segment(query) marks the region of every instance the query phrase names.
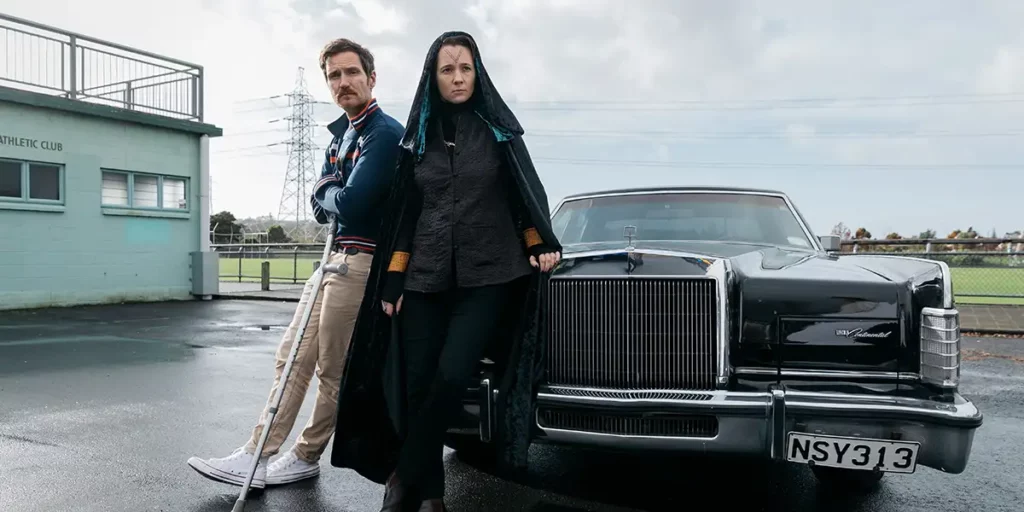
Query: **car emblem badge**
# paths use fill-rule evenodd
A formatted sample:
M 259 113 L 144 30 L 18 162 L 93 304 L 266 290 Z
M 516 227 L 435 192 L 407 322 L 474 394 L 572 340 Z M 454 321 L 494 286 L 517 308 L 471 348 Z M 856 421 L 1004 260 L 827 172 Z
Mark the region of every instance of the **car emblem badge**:
M 878 338 L 887 339 L 891 335 L 891 331 L 881 332 L 867 332 L 860 328 L 856 328 L 854 329 L 837 329 L 835 332 L 836 336 L 856 339 L 859 338 Z

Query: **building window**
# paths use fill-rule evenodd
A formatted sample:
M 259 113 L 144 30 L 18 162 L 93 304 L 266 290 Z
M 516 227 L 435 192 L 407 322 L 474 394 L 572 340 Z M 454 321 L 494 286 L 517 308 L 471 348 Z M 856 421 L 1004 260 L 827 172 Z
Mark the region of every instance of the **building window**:
M 23 164 L 20 162 L 6 161 L 0 160 L 0 197 L 9 198 L 21 199 L 23 195 L 22 188 L 22 170 Z
M 63 194 L 63 165 L 56 164 L 6 159 L 0 159 L 0 201 L 9 201 L 48 204 L 62 204 L 64 199 Z
M 134 175 L 133 185 L 132 206 L 136 208 L 160 208 L 160 201 L 158 187 L 159 178 L 157 176 L 139 175 Z
M 125 173 L 109 172 L 102 172 L 102 204 L 109 206 L 129 206 L 128 181 L 128 175 Z
M 184 178 L 152 174 L 110 170 L 102 170 L 102 206 L 107 207 L 118 207 L 148 210 L 172 210 L 183 211 L 188 210 L 187 193 L 188 180 Z
M 187 205 L 186 184 L 185 179 L 165 177 L 163 180 L 163 207 L 169 209 L 174 209 L 187 210 Z
M 30 163 L 28 166 L 29 178 L 29 199 L 34 200 L 61 201 L 61 182 L 60 178 L 61 170 L 61 166 L 37 164 Z

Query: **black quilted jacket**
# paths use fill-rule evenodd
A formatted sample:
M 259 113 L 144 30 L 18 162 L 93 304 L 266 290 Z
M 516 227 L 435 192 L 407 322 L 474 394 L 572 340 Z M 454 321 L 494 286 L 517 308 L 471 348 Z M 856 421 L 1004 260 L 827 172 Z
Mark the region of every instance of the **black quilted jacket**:
M 385 299 L 392 303 L 403 290 L 423 292 L 438 292 L 454 287 L 471 287 L 505 283 L 533 272 L 528 257 L 545 251 L 541 244 L 531 246 L 533 227 L 507 165 L 506 158 L 488 125 L 472 111 L 462 111 L 441 119 L 433 118 L 423 159 L 415 166 L 415 192 L 409 200 L 410 215 L 405 215 L 396 246 Z

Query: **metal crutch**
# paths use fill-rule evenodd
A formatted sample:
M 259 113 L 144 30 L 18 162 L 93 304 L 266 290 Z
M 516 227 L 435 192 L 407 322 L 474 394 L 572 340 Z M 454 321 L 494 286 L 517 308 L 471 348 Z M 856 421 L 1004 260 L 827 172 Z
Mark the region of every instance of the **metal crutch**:
M 347 261 L 336 265 L 328 263 L 331 253 L 337 221 L 332 215 L 320 264 L 314 272 L 314 283 L 310 296 L 305 304 L 304 311 L 281 378 L 281 384 L 275 394 L 272 405 L 269 409 L 255 453 L 254 459 L 249 468 L 248 474 L 233 508 L 231 512 L 243 512 L 246 498 L 272 424 L 276 416 L 290 373 L 305 331 L 318 297 L 323 279 L 325 273 L 347 274 L 348 268 Z

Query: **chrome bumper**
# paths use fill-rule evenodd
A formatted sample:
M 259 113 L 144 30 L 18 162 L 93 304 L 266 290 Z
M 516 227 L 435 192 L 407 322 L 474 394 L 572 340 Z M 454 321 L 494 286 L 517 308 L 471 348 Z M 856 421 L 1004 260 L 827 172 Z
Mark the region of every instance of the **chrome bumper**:
M 558 387 L 542 387 L 538 392 L 536 424 L 540 441 L 621 449 L 757 455 L 785 461 L 787 434 L 793 432 L 920 442 L 918 464 L 951 473 L 960 473 L 967 467 L 975 430 L 982 422 L 982 414 L 971 402 L 956 393 L 948 403 L 900 397 L 795 391 L 776 386 L 768 392 L 695 391 L 627 391 Z M 718 421 L 715 433 L 706 436 L 648 435 L 628 435 L 596 432 L 585 429 L 544 427 L 539 412 L 543 408 L 592 413 L 613 418 L 617 415 L 651 418 L 669 414 L 689 414 L 709 416 Z

